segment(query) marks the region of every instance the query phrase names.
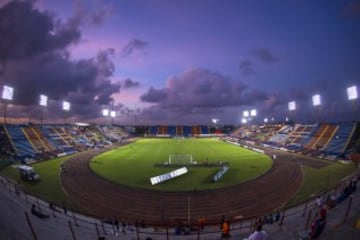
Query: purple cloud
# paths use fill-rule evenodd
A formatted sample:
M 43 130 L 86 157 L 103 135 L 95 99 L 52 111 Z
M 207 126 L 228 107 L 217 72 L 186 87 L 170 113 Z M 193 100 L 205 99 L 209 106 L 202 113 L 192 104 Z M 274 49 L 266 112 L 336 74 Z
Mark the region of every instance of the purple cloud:
M 99 115 L 101 105 L 112 102 L 112 95 L 120 91 L 121 83 L 113 84 L 110 79 L 113 75 L 115 68 L 112 59 L 114 55 L 114 49 L 101 50 L 94 58 L 72 60 L 67 48 L 80 40 L 81 33 L 77 26 L 67 23 L 63 24 L 47 12 L 43 12 L 34 8 L 31 1 L 13 1 L 0 8 L 0 42 L 0 52 L 1 74 L 5 84 L 9 84 L 15 88 L 13 104 L 17 105 L 12 110 L 19 109 L 21 105 L 29 107 L 29 115 L 36 111 L 30 108 L 36 108 L 40 94 L 45 94 L 50 98 L 51 106 L 58 106 L 48 110 L 53 117 L 61 115 L 60 103 L 63 99 L 71 102 L 71 114 L 86 117 Z
M 129 78 L 128 78 L 123 81 L 122 82 L 122 87 L 123 89 L 134 88 L 140 86 L 140 83 Z
M 156 89 L 152 87 L 140 97 L 143 102 L 158 103 L 159 107 L 183 109 L 206 108 L 214 108 L 230 106 L 236 106 L 253 104 L 266 98 L 266 94 L 259 91 L 248 90 L 248 86 L 239 81 L 234 81 L 227 77 L 219 73 L 200 68 L 195 68 L 184 72 L 178 76 L 169 78 L 167 82 L 167 87 L 163 89 Z
M 133 54 L 133 52 L 139 50 L 143 50 L 147 48 L 149 43 L 139 39 L 133 39 L 127 43 L 122 49 L 121 54 L 122 57 L 127 57 Z
M 270 51 L 269 49 L 264 48 L 261 48 L 254 50 L 252 53 L 260 60 L 267 63 L 272 63 L 277 61 L 277 60 Z

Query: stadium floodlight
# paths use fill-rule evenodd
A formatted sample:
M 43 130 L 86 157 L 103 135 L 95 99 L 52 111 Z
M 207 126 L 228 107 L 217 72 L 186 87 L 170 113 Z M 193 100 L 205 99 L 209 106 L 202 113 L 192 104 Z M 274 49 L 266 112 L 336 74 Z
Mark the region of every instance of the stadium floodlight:
M 241 122 L 244 124 L 248 123 L 247 122 L 247 119 L 246 118 L 242 118 Z
M 115 111 L 111 111 L 110 113 L 110 117 L 115 118 L 116 116 L 116 112 Z
M 357 86 L 356 88 L 356 86 L 352 86 L 348 88 L 347 89 L 348 100 L 354 100 L 358 98 Z
M 48 105 L 48 97 L 45 95 L 40 95 L 39 105 L 45 107 Z
M 65 111 L 70 111 L 70 102 L 64 101 L 63 100 L 63 105 L 62 109 Z
M 218 118 L 213 118 L 212 121 L 213 124 L 217 124 L 219 120 Z
M 243 112 L 243 117 L 249 117 L 249 115 L 250 115 L 248 110 L 244 111 Z
M 274 122 L 275 120 L 274 116 L 273 118 L 272 116 L 271 121 Z
M 268 118 L 264 118 L 264 123 L 267 123 L 268 122 Z
M 254 117 L 257 116 L 257 110 L 256 109 L 252 109 L 250 112 L 250 116 Z
M 102 114 L 104 117 L 109 116 L 109 110 L 107 109 L 103 109 L 102 112 Z
M 313 106 L 317 106 L 321 105 L 321 96 L 318 94 L 312 96 L 312 100 Z
M 14 88 L 6 85 L 4 85 L 3 88 L 2 95 L 2 99 L 7 100 L 13 100 L 13 96 Z
M 293 111 L 296 110 L 296 102 L 294 101 L 290 101 L 288 104 L 288 109 L 289 111 Z
M 288 116 L 287 118 L 286 116 L 285 121 L 288 122 L 289 120 Z

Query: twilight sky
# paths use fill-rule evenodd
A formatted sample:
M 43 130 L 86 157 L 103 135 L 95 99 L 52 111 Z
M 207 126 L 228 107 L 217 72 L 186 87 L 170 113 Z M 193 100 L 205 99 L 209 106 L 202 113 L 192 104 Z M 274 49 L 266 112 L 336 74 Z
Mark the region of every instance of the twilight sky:
M 101 119 L 101 109 L 113 105 L 118 115 L 115 121 L 122 124 L 209 124 L 212 118 L 220 118 L 220 123 L 240 124 L 243 110 L 257 109 L 258 115 L 253 121 L 262 122 L 265 117 L 283 120 L 287 116 L 298 121 L 334 121 L 359 119 L 360 111 L 359 100 L 347 101 L 346 88 L 353 85 L 360 86 L 360 0 L 317 1 L 255 0 L 185 0 L 179 1 L 153 0 L 63 0 L 14 1 L 0 0 L 0 85 L 6 84 L 15 87 L 13 106 L 9 110 L 9 116 L 26 118 L 38 118 L 41 111 L 38 102 L 40 94 L 45 94 L 51 99 L 44 118 L 51 119 L 62 118 L 61 101 L 66 100 L 71 103 L 71 111 L 66 115 L 75 120 Z M 322 105 L 316 108 L 312 107 L 311 96 L 318 93 L 322 98 Z M 290 113 L 288 109 L 288 101 L 296 101 L 297 109 Z

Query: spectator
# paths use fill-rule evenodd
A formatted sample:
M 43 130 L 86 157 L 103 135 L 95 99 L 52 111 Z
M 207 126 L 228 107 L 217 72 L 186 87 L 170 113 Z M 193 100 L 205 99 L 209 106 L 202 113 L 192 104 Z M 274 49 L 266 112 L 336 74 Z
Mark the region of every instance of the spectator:
M 42 219 L 50 218 L 49 217 L 49 216 L 45 214 L 44 215 L 41 211 L 37 210 L 35 204 L 32 204 L 31 211 L 32 214 Z
M 324 229 L 326 224 L 326 210 L 325 212 L 325 216 L 324 213 L 320 214 L 320 216 L 319 218 L 316 214 L 314 218 L 314 219 L 311 224 L 311 227 L 309 235 L 310 235 L 311 239 L 314 239 L 320 236 L 320 235 Z
M 319 195 L 316 200 L 316 204 L 318 207 L 322 207 L 322 200 L 320 195 Z
M 256 229 L 249 237 L 244 239 L 245 240 L 264 240 L 268 239 L 268 237 L 267 233 L 263 230 L 262 229 L 262 225 L 260 224 L 259 223 L 256 227 Z
M 229 223 L 228 221 L 224 221 L 222 225 L 222 238 L 229 238 L 230 236 L 230 228 Z

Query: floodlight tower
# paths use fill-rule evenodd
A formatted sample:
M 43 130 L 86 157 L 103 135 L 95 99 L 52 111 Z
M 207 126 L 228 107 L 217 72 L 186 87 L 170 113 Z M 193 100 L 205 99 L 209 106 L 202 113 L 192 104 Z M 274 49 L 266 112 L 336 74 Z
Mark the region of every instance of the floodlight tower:
M 116 111 L 110 111 L 111 123 L 111 125 L 113 125 L 114 119 L 116 116 Z
M 290 101 L 288 104 L 288 109 L 290 113 L 290 119 L 290 120 L 294 120 L 294 115 L 293 117 L 291 113 L 294 112 L 295 112 L 296 108 L 296 102 L 294 101 Z
M 268 118 L 264 118 L 264 122 L 265 124 L 268 123 Z
M 354 110 L 355 120 L 359 120 L 355 118 L 358 118 L 358 113 L 356 105 L 356 100 L 358 99 L 358 95 L 357 88 L 355 85 L 347 88 L 347 92 L 348 100 L 352 102 L 353 108 Z
M 255 118 L 257 115 L 257 110 L 256 109 L 252 109 L 251 111 L 250 109 L 250 116 L 251 118 Z
M 70 106 L 71 108 L 70 102 L 66 101 L 63 101 L 62 106 L 63 111 L 65 111 L 65 115 L 64 119 L 65 125 L 67 122 L 67 116 L 66 112 L 69 112 L 70 110 Z
M 110 113 L 109 109 L 103 109 L 102 111 L 102 115 L 104 118 L 104 125 L 106 125 L 106 119 L 109 115 Z
M 13 98 L 14 88 L 6 85 L 4 85 L 3 88 L 1 97 L 3 101 L 4 109 L 4 125 L 6 124 L 7 112 L 7 106 L 8 102 L 13 100 Z
M 48 97 L 45 95 L 41 94 L 39 100 L 39 105 L 41 108 L 41 126 L 43 125 L 44 111 L 44 107 L 45 109 L 48 105 Z
M 320 94 L 316 94 L 312 96 L 312 103 L 315 109 L 316 121 L 320 120 L 319 119 L 319 115 L 321 103 L 321 98 Z

